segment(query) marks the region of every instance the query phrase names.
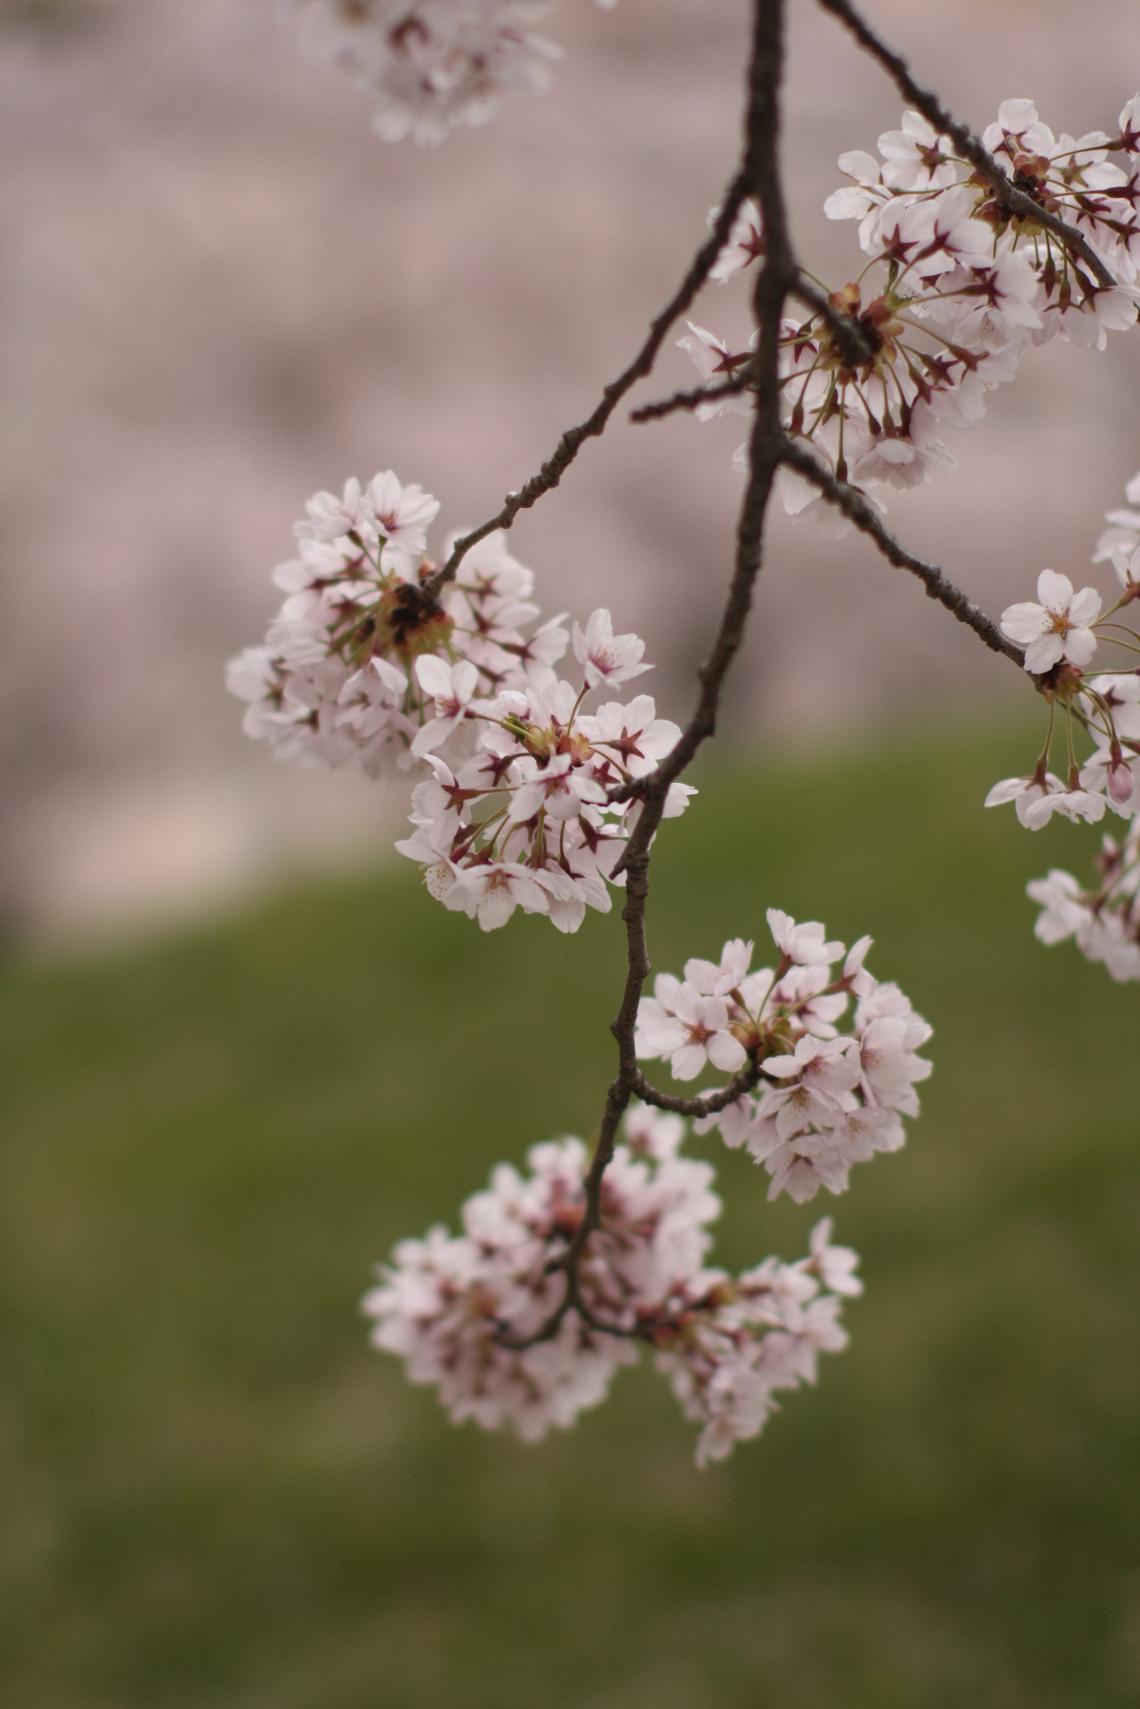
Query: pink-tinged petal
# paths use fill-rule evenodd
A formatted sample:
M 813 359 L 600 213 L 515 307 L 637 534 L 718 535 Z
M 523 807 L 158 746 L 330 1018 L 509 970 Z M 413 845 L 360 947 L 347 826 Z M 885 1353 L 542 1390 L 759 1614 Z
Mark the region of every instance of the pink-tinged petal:
M 1019 134 L 1033 124 L 1038 122 L 1038 111 L 1034 102 L 1026 98 L 1008 98 L 999 105 L 998 122 L 1002 129 L 1012 134 Z
M 536 782 L 523 785 L 513 792 L 507 814 L 510 820 L 517 823 L 527 820 L 534 816 L 544 804 L 545 791 L 541 783 Z
M 703 1048 L 696 1044 L 687 1044 L 675 1053 L 671 1060 L 671 1071 L 677 1080 L 689 1080 L 695 1078 L 701 1071 L 707 1059 Z
M 778 947 L 782 947 L 781 937 L 787 934 L 793 922 L 790 915 L 778 908 L 769 908 L 766 912 L 766 919 L 771 934 Z
M 1096 651 L 1097 637 L 1090 628 L 1073 628 L 1064 638 L 1064 655 L 1074 665 L 1082 669 L 1090 663 Z
M 1001 617 L 1001 629 L 1009 638 L 1024 646 L 1042 634 L 1048 632 L 1051 626 L 1049 615 L 1041 604 L 1030 602 L 1020 602 L 1005 609 Z
M 652 1054 L 658 1057 L 671 1056 L 686 1045 L 688 1038 L 687 1029 L 677 1020 L 670 1018 L 663 1018 L 647 1024 L 642 1039 L 645 1054 Z
M 983 805 L 988 808 L 997 805 L 1007 804 L 1023 794 L 1029 786 L 1026 777 L 1016 777 L 1003 780 L 993 786 L 986 797 Z
M 825 217 L 831 220 L 838 220 L 862 217 L 871 204 L 871 197 L 867 189 L 860 186 L 853 185 L 843 187 L 831 193 L 824 202 L 823 209 Z
M 765 1074 L 777 1079 L 791 1079 L 796 1077 L 800 1074 L 803 1064 L 793 1055 L 788 1054 L 771 1058 L 765 1061 L 762 1066 Z
M 1045 821 L 1050 810 L 1046 808 L 1044 817 L 1038 816 L 1035 812 L 1037 805 L 1046 798 L 1046 791 L 1037 785 L 1033 785 L 1016 800 L 1015 810 L 1019 823 L 1025 828 L 1033 830 L 1038 829 Z M 1057 780 L 1051 780 L 1054 784 Z
M 451 670 L 437 655 L 423 654 L 416 660 L 415 669 L 417 680 L 426 694 L 436 698 L 443 698 L 451 694 L 452 690 Z
M 1023 811 L 1019 803 L 1019 819 L 1026 828 L 1036 831 L 1040 829 L 1048 822 L 1053 810 L 1053 797 L 1049 795 L 1042 795 L 1036 801 L 1026 803 Z
M 879 176 L 879 162 L 867 151 L 854 150 L 845 152 L 838 157 L 838 168 L 845 175 L 854 179 L 860 184 L 875 184 Z
M 747 1059 L 747 1054 L 740 1041 L 728 1032 L 719 1032 L 707 1041 L 707 1052 L 710 1062 L 719 1069 L 732 1074 L 742 1067 Z
M 475 692 L 478 680 L 478 669 L 470 660 L 463 660 L 454 666 L 452 673 L 455 697 L 464 704 L 471 699 Z
M 435 719 L 422 726 L 412 743 L 412 751 L 417 757 L 426 758 L 433 750 L 441 745 L 451 733 L 455 726 L 455 721 L 450 719 Z
M 721 970 L 719 964 L 700 958 L 690 958 L 684 965 L 684 979 L 702 992 L 711 989 L 719 979 Z
M 516 900 L 510 888 L 505 886 L 488 889 L 479 900 L 477 906 L 477 916 L 480 927 L 485 931 L 495 930 L 503 926 L 510 918 L 516 905 Z
M 1064 652 L 1064 638 L 1054 631 L 1033 641 L 1027 649 L 1023 667 L 1032 674 L 1044 674 L 1059 662 Z
M 844 965 L 844 976 L 848 977 L 853 973 L 862 969 L 867 955 L 873 945 L 872 936 L 864 935 L 853 944 L 848 952 Z
M 1040 572 L 1037 583 L 1038 600 L 1043 605 L 1053 610 L 1063 610 L 1068 608 L 1074 593 L 1072 582 L 1067 576 L 1049 569 Z
M 699 996 L 694 1006 L 695 1017 L 703 1027 L 712 1032 L 718 1031 L 726 1026 L 728 1015 L 727 1006 L 721 997 L 714 996 Z
M 1098 590 L 1092 587 L 1086 587 L 1079 590 L 1071 600 L 1068 612 L 1069 622 L 1074 627 L 1089 627 L 1098 619 L 1102 606 L 1102 599 Z

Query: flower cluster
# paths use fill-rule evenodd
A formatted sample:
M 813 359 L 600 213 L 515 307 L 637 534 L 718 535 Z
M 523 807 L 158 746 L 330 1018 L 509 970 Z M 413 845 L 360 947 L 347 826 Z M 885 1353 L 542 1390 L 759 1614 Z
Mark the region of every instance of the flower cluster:
M 427 528 L 440 510 L 437 500 L 417 485 L 403 485 L 387 470 L 364 487 L 352 478 L 340 496 L 322 491 L 308 502 L 306 519 L 295 526 L 299 557 L 278 567 L 273 580 L 286 596 L 262 646 L 248 649 L 230 663 L 227 681 L 231 692 L 249 703 L 243 727 L 252 738 L 267 741 L 281 757 L 357 767 L 374 777 L 414 763 L 413 747 L 431 710 L 436 733 L 438 694 L 446 676 L 450 692 L 464 696 L 547 682 L 570 637 L 557 621 L 534 630 L 538 609 L 529 602 L 534 575 L 508 554 L 501 535 L 490 535 L 466 556 L 462 576 L 435 600 L 424 585 L 435 567 L 423 558 Z
M 413 835 L 395 846 L 422 866 L 428 890 L 449 908 L 464 911 L 486 930 L 503 925 L 516 908 L 545 914 L 563 931 L 577 930 L 588 906 L 605 913 L 611 906 L 608 884 L 621 882 L 616 870 L 641 810 L 638 800 L 611 800 L 614 790 L 653 771 L 681 736 L 677 725 L 657 718 L 653 698 L 640 693 L 627 702 L 608 700 L 584 712 L 588 696 L 642 674 L 644 644 L 634 635 L 614 635 L 609 612 L 601 608 L 572 633 L 574 654 L 581 668 L 577 684 L 558 678 L 481 699 L 463 698 L 460 688 L 445 684 L 436 661 L 424 659 L 416 665 L 422 685 L 440 689 L 439 718 L 423 730 L 415 745 L 435 774 L 415 789 L 412 807 Z M 478 733 L 473 755 L 454 772 L 432 744 L 459 719 Z M 665 817 L 680 814 L 694 791 L 675 782 L 666 794 Z
M 359 767 L 372 777 L 417 766 L 426 774 L 411 798 L 413 834 L 395 846 L 422 866 L 429 893 L 492 930 L 516 910 L 546 913 L 563 932 L 578 929 L 587 907 L 608 912 L 616 868 L 641 811 L 638 800 L 610 796 L 653 771 L 681 735 L 678 726 L 658 717 L 650 695 L 585 703 L 647 672 L 641 638 L 614 632 L 610 612 L 601 608 L 568 631 L 558 616 L 538 625 L 531 572 L 508 554 L 501 534 L 488 535 L 464 556 L 456 579 L 432 593 L 435 565 L 423 557 L 427 531 L 440 506 L 432 496 L 385 471 L 365 486 L 351 479 L 341 494 L 317 493 L 296 529 L 299 557 L 277 568 L 274 579 L 287 596 L 261 647 L 247 649 L 229 665 L 228 686 L 247 703 L 245 730 L 284 757 Z M 677 782 L 667 792 L 664 815 L 680 814 L 694 790 Z M 554 667 L 572 646 L 576 681 L 557 677 Z
M 496 1167 L 488 1188 L 465 1203 L 459 1236 L 437 1226 L 422 1240 L 401 1241 L 364 1303 L 376 1346 L 403 1358 L 411 1382 L 433 1385 L 454 1422 L 472 1419 L 486 1428 L 508 1427 L 524 1440 L 536 1441 L 605 1398 L 616 1369 L 635 1361 L 639 1344 L 650 1345 L 689 1417 L 703 1425 L 697 1463 L 725 1456 L 736 1441 L 756 1435 L 773 1409 L 775 1393 L 815 1380 L 818 1355 L 846 1345 L 839 1317 L 843 1298 L 861 1293 L 854 1252 L 831 1246 L 828 1220 L 813 1231 L 809 1256 L 790 1266 L 772 1258 L 738 1276 L 704 1266 L 711 1242 L 709 1227 L 720 1211 L 711 1166 L 679 1155 L 684 1124 L 676 1117 L 634 1106 L 603 1182 L 601 1225 L 590 1233 L 581 1252 L 575 1301 L 559 1316 L 566 1281 L 559 1265 L 585 1214 L 586 1147 L 576 1137 L 537 1145 L 528 1153 L 526 1175 L 505 1164 Z
M 851 1165 L 904 1144 L 902 1117 L 919 1113 L 915 1084 L 930 1075 L 931 1064 L 917 1054 L 932 1032 L 896 984 L 877 982 L 864 965 L 872 940 L 863 937 L 848 951 L 840 941 L 827 940 L 820 922 L 797 923 L 779 909 L 770 909 L 766 917 L 780 957 L 775 966 L 752 971 L 753 943 L 738 939 L 725 943 L 719 963 L 694 958 L 686 963 L 682 980 L 667 974 L 656 978 L 653 997 L 641 1000 L 635 1042 L 639 1058 L 667 1058 L 675 1078 L 689 1080 L 709 1066 L 738 1077 L 740 1093 L 697 1125 L 718 1127 L 727 1145 L 746 1148 L 770 1175 L 769 1199 L 785 1192 L 799 1203 L 811 1198 L 822 1184 L 835 1194 L 846 1190 Z M 849 1033 L 841 1033 L 837 1024 L 854 1004 Z
M 457 126 L 482 124 L 494 116 L 505 93 L 543 91 L 548 87 L 550 63 L 561 56 L 561 49 L 530 29 L 549 9 L 549 0 L 287 0 L 286 13 L 301 19 L 303 48 L 314 58 L 336 62 L 348 70 L 373 101 L 373 128 L 386 142 L 410 138 L 420 144 L 438 144 Z M 611 6 L 615 0 L 599 0 L 600 5 Z
M 1111 560 L 1117 573 L 1120 594 L 1106 611 L 1101 594 L 1091 585 L 1075 590 L 1069 577 L 1049 569 L 1040 573 L 1036 601 L 1017 602 L 1002 613 L 1001 631 L 1025 650 L 1024 668 L 1038 678 L 1049 706 L 1046 740 L 1032 772 L 996 783 L 986 798 L 986 806 L 1014 803 L 1019 821 L 1029 829 L 1040 829 L 1055 813 L 1074 821 L 1098 822 L 1108 809 L 1130 821 L 1140 809 L 1140 671 L 1134 666 L 1088 677 L 1086 673 L 1101 645 L 1115 646 L 1134 657 L 1140 652 L 1140 632 L 1121 621 L 1120 614 L 1140 597 L 1140 517 L 1128 509 L 1108 512 L 1108 527 L 1097 546 L 1096 561 Z M 1064 776 L 1050 770 L 1059 708 L 1063 715 L 1065 738 Z M 1088 737 L 1095 744 L 1082 763 L 1077 756 L 1077 743 Z M 1139 475 L 1127 487 L 1130 501 L 1140 494 Z
M 986 393 L 1013 377 L 1025 348 L 1057 335 L 1102 349 L 1108 332 L 1135 326 L 1140 294 L 1140 106 L 1139 95 L 1125 105 L 1115 135 L 1054 136 L 1029 100 L 1006 100 L 984 140 L 1012 181 L 1045 215 L 1059 217 L 1077 229 L 1117 282 L 1107 286 L 1094 277 L 1080 252 L 1030 215 L 1008 211 L 987 180 L 916 112 L 904 113 L 901 128 L 879 137 L 879 159 L 861 151 L 843 155 L 838 164 L 851 183 L 828 197 L 824 210 L 831 219 L 857 219 L 865 263 L 857 279 L 828 292 L 831 305 L 858 325 L 868 354 L 852 368 L 821 313 L 781 323 L 781 379 L 785 430 L 810 445 L 837 477 L 861 488 L 910 488 L 955 465 L 942 430 L 971 426 L 984 414 Z M 692 322 L 682 341 L 706 381 L 730 378 L 750 359 L 752 346 L 740 350 Z M 723 283 L 764 254 L 762 223 L 756 206 L 746 203 L 711 276 Z M 846 526 L 805 478 L 785 467 L 778 478 L 785 507 L 792 515 L 809 510 L 833 533 Z M 738 395 L 697 414 L 752 407 Z
M 1134 818 L 1121 842 L 1106 836 L 1096 862 L 1097 880 L 1086 891 L 1068 871 L 1053 868 L 1046 877 L 1029 882 L 1027 895 L 1042 908 L 1034 928 L 1040 941 L 1050 946 L 1072 938 L 1088 960 L 1103 964 L 1115 982 L 1140 981 L 1140 818 Z
M 987 807 L 1013 801 L 1020 824 L 1039 830 L 1055 813 L 1076 822 L 1098 823 L 1110 810 L 1128 823 L 1121 839 L 1104 836 L 1095 879 L 1086 889 L 1066 870 L 1054 869 L 1028 885 L 1029 897 L 1041 907 L 1034 931 L 1048 946 L 1071 938 L 1089 960 L 1103 964 L 1116 981 L 1140 980 L 1140 667 L 1087 677 L 1085 673 L 1101 643 L 1119 646 L 1134 657 L 1140 650 L 1140 632 L 1116 619 L 1140 598 L 1140 511 L 1124 507 L 1109 511 L 1093 562 L 1112 562 L 1119 584 L 1118 598 L 1104 613 L 1102 596 L 1091 586 L 1075 592 L 1069 578 L 1047 570 L 1038 578 L 1038 601 L 1018 603 L 1003 612 L 1002 631 L 1026 648 L 1025 669 L 1038 676 L 1050 707 L 1044 746 L 1031 773 L 996 783 L 986 798 Z M 1058 706 L 1065 720 L 1065 775 L 1050 770 Z M 1129 507 L 1140 503 L 1140 472 L 1125 488 Z M 1077 757 L 1077 743 L 1088 736 L 1095 745 L 1082 764 Z

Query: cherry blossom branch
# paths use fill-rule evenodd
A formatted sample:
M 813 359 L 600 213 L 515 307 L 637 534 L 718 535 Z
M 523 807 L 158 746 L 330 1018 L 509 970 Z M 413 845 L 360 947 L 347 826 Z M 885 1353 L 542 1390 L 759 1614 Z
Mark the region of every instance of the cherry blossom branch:
M 1102 287 L 1112 288 L 1117 282 L 1110 270 L 1079 230 L 1041 205 L 1022 190 L 1010 178 L 973 131 L 950 113 L 938 96 L 915 81 L 906 60 L 883 41 L 848 0 L 819 0 L 821 7 L 841 22 L 861 47 L 883 67 L 900 92 L 937 131 L 950 137 L 966 160 L 991 185 L 1005 209 L 1028 218 L 1057 237 L 1071 251 L 1079 255 Z
M 757 1085 L 760 1079 L 759 1067 L 754 1060 L 735 1075 L 728 1084 L 718 1090 L 688 1098 L 664 1092 L 654 1086 L 639 1072 L 634 1088 L 635 1095 L 645 1103 L 693 1119 L 702 1118 L 724 1110 Z
M 785 440 L 781 452 L 781 460 L 810 482 L 863 533 L 869 536 L 892 565 L 908 570 L 922 581 L 928 595 L 974 631 L 991 650 L 1023 666 L 1025 652 L 1005 637 L 997 625 L 937 566 L 909 552 L 886 527 L 879 512 L 860 491 L 840 481 L 809 452 L 790 440 Z
M 526 1337 L 499 1336 L 502 1344 L 519 1350 L 554 1337 L 570 1309 L 582 1310 L 579 1269 L 586 1243 L 601 1221 L 603 1180 L 613 1156 L 620 1119 L 642 1080 L 635 1047 L 635 1026 L 642 991 L 650 970 L 645 927 L 652 841 L 663 817 L 668 789 L 715 730 L 722 686 L 743 638 L 761 560 L 764 523 L 783 446 L 780 418 L 779 338 L 784 303 L 799 276 L 789 239 L 779 163 L 779 93 L 783 70 L 784 0 L 755 0 L 743 164 L 734 181 L 742 196 L 754 193 L 761 206 L 766 236 L 766 256 L 752 292 L 752 314 L 760 339 L 755 361 L 757 402 L 749 444 L 747 478 L 737 529 L 734 572 L 715 640 L 698 673 L 700 692 L 692 716 L 672 752 L 643 783 L 641 812 L 623 858 L 627 898 L 621 915 L 626 926 L 627 972 L 620 1007 L 611 1027 L 618 1048 L 619 1070 L 607 1090 L 600 1129 L 584 1184 L 585 1198 L 581 1220 L 554 1266 L 565 1274 L 564 1296 L 537 1331 Z
M 836 308 L 827 292 L 815 285 L 797 266 L 795 282 L 789 286 L 788 295 L 796 297 L 820 316 L 832 334 L 839 353 L 848 369 L 858 368 L 875 354 L 874 347 L 866 329 L 859 321 Z M 693 410 L 703 403 L 737 395 L 749 389 L 754 383 L 755 363 L 749 360 L 719 385 L 679 389 L 667 398 L 646 404 L 631 412 L 630 422 L 640 424 L 663 418 L 674 413 Z
M 509 494 L 500 510 L 491 518 L 456 541 L 447 560 L 424 584 L 424 595 L 433 600 L 444 586 L 453 580 L 466 553 L 480 541 L 497 530 L 509 530 L 518 514 L 557 486 L 587 440 L 602 435 L 616 407 L 637 382 L 649 375 L 671 327 L 687 310 L 707 280 L 748 191 L 744 169 L 735 174 L 711 228 L 709 237 L 697 252 L 676 292 L 650 325 L 649 333 L 636 356 L 616 379 L 605 386 L 601 400 L 587 419 L 563 433 L 554 452 L 522 488 Z
M 716 385 L 681 389 L 664 399 L 648 403 L 632 411 L 629 417 L 630 423 L 639 424 L 663 418 L 674 413 L 694 410 L 704 403 L 737 395 L 749 389 L 754 384 L 754 374 L 750 362 L 729 379 Z

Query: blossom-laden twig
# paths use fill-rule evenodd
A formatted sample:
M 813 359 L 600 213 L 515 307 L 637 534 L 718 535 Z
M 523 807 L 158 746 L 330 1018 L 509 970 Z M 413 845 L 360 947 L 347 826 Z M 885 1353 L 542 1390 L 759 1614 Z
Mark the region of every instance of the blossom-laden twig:
M 780 447 L 777 331 L 787 293 L 798 272 L 789 244 L 778 159 L 779 99 L 783 62 L 784 0 L 756 0 L 746 111 L 744 162 L 741 176 L 744 192 L 755 194 L 763 213 L 768 247 L 753 290 L 753 312 L 760 339 L 757 355 L 757 405 L 750 445 L 750 465 L 737 528 L 735 569 L 717 635 L 698 673 L 700 690 L 694 712 L 676 744 L 641 788 L 641 817 L 623 857 L 627 895 L 623 914 L 627 943 L 627 973 L 621 1004 L 611 1028 L 618 1046 L 619 1069 L 607 1092 L 599 1134 L 585 1179 L 585 1207 L 581 1222 L 566 1250 L 564 1295 L 529 1339 L 536 1342 L 554 1336 L 574 1303 L 578 1269 L 588 1240 L 601 1221 L 603 1179 L 613 1157 L 619 1124 L 640 1077 L 634 1036 L 642 989 L 650 971 L 645 928 L 651 843 L 665 810 L 668 789 L 714 729 L 722 684 L 743 638 L 755 580 L 760 568 L 764 520 L 778 464 Z
M 745 172 L 736 173 L 712 222 L 710 233 L 691 263 L 675 293 L 655 319 L 640 350 L 619 376 L 605 386 L 601 399 L 589 416 L 581 423 L 564 432 L 552 454 L 522 488 L 509 494 L 495 516 L 455 541 L 444 565 L 429 579 L 428 592 L 434 594 L 455 577 L 467 551 L 493 532 L 509 529 L 520 512 L 533 506 L 541 497 L 556 487 L 586 441 L 603 434 L 612 414 L 633 386 L 650 373 L 668 332 L 689 307 L 708 278 L 726 242 L 749 187 Z
M 782 461 L 818 489 L 839 512 L 873 540 L 888 562 L 913 574 L 922 582 L 927 594 L 975 632 L 987 647 L 1019 664 L 1023 662 L 1023 650 L 1003 634 L 1000 628 L 937 566 L 917 556 L 904 547 L 886 527 L 880 512 L 861 491 L 840 481 L 809 452 L 789 440 L 782 449 Z
M 1109 289 L 1117 282 L 1105 259 L 1094 250 L 1083 233 L 1042 202 L 1036 182 L 1023 183 L 1005 171 L 986 146 L 965 123 L 955 118 L 936 94 L 920 85 L 914 78 L 905 59 L 881 39 L 849 0 L 818 0 L 824 10 L 834 15 L 849 31 L 857 42 L 886 70 L 905 100 L 909 101 L 935 132 L 951 139 L 959 152 L 991 187 L 1005 210 L 1044 228 L 1084 262 L 1100 285 Z
M 434 1383 L 450 1412 L 536 1439 L 603 1397 L 614 1370 L 650 1345 L 688 1416 L 701 1424 L 698 1459 L 718 1459 L 762 1428 L 779 1390 L 814 1380 L 819 1353 L 843 1347 L 842 1298 L 859 1293 L 854 1254 L 831 1245 L 829 1219 L 813 1230 L 810 1256 L 791 1266 L 772 1259 L 736 1277 L 704 1267 L 717 1201 L 710 1167 L 678 1156 L 686 1118 L 747 1150 L 769 1173 L 769 1197 L 845 1191 L 852 1166 L 904 1143 L 903 1118 L 916 1115 L 930 1029 L 900 990 L 866 970 L 869 938 L 847 947 L 771 908 L 776 964 L 753 972 L 751 942 L 730 940 L 717 963 L 694 958 L 646 992 L 649 870 L 656 832 L 694 793 L 680 778 L 716 726 L 724 682 L 745 637 L 772 499 L 861 532 L 991 649 L 1026 669 L 1049 704 L 1049 734 L 1033 772 L 993 789 L 1032 829 L 1055 813 L 1095 821 L 1109 808 L 1131 823 L 1123 843 L 1106 842 L 1094 891 L 1057 871 L 1031 889 L 1044 942 L 1071 936 L 1118 979 L 1140 977 L 1140 671 L 1085 678 L 1096 647 L 1111 640 L 1140 656 L 1140 635 L 1114 618 L 1140 594 L 1140 510 L 1113 511 L 1096 556 L 1113 560 L 1123 591 L 1113 608 L 1052 570 L 996 625 L 945 573 L 898 542 L 867 488 L 912 486 L 951 461 L 932 424 L 978 420 L 986 390 L 1012 376 L 1026 344 L 1056 332 L 1088 344 L 1136 321 L 1140 212 L 1140 96 L 1126 105 L 1116 137 L 1053 138 L 1028 101 L 1007 102 L 981 140 L 950 116 L 844 0 L 821 0 L 886 68 L 915 110 L 869 154 L 841 158 L 851 185 L 828 198 L 829 217 L 858 217 L 866 264 L 857 280 L 831 291 L 804 268 L 790 245 L 779 150 L 786 0 L 754 0 L 742 157 L 704 242 L 632 360 L 541 467 L 485 524 L 449 540 L 438 563 L 424 557 L 437 500 L 389 472 L 313 498 L 296 530 L 299 556 L 275 573 L 285 599 L 263 645 L 233 661 L 229 686 L 248 703 L 246 730 L 285 756 L 381 772 L 421 767 L 403 852 L 421 866 L 429 893 L 491 931 L 521 908 L 570 931 L 622 889 L 627 968 L 613 1031 L 618 1057 L 591 1152 L 575 1139 L 533 1148 L 526 1177 L 503 1165 L 464 1211 L 464 1234 L 401 1243 L 367 1303 L 377 1344 L 404 1357 L 412 1380 Z M 583 625 L 539 620 L 532 573 L 507 552 L 504 535 L 519 514 L 557 486 L 587 440 L 599 436 L 707 282 L 722 284 L 752 268 L 749 338 L 739 351 L 692 321 L 682 340 L 704 383 L 634 411 L 633 417 L 749 415 L 732 575 L 686 725 L 659 718 L 651 696 L 602 700 L 648 670 L 643 643 L 598 609 Z M 511 76 L 531 77 L 540 47 L 514 30 L 514 0 L 352 6 L 301 0 L 322 52 L 347 57 L 381 97 L 381 131 L 429 139 L 482 116 Z M 683 1081 L 712 1068 L 724 1085 L 686 1097 L 653 1086 L 640 1063 L 657 1056 Z M 1067 742 L 1067 776 L 1048 770 L 1058 708 Z M 1075 758 L 1074 724 L 1099 744 L 1082 767 Z
M 1050 706 L 1044 744 L 1027 774 L 998 782 L 986 796 L 986 807 L 1013 803 L 1020 824 L 1036 831 L 1056 816 L 1078 823 L 1099 823 L 1111 813 L 1126 823 L 1121 839 L 1105 836 L 1096 863 L 1096 880 L 1087 888 L 1060 868 L 1027 885 L 1029 897 L 1042 908 L 1034 931 L 1047 946 L 1072 938 L 1088 960 L 1102 963 L 1116 982 L 1140 981 L 1140 629 L 1125 620 L 1140 600 L 1140 510 L 1140 472 L 1126 488 L 1128 507 L 1110 511 L 1094 555 L 1094 563 L 1111 562 L 1118 581 L 1117 599 L 1106 609 L 1100 592 L 1091 586 L 1075 590 L 1068 576 L 1046 569 L 1037 577 L 1036 600 L 1017 602 L 1002 613 L 1001 630 L 1024 646 L 1024 667 L 1043 687 Z M 1079 760 L 1077 743 L 1091 737 L 1094 751 Z M 1051 769 L 1056 750 L 1062 753 L 1058 774 Z M 1102 661 L 1098 674 L 1088 674 L 1098 653 Z M 1107 670 L 1102 649 L 1110 651 Z

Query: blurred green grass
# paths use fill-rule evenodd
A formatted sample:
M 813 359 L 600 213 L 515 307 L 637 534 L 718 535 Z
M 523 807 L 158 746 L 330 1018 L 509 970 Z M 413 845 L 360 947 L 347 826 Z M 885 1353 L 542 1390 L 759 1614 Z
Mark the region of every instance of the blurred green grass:
M 856 1172 L 849 1196 L 800 1209 L 766 1205 L 762 1175 L 723 1152 L 725 1261 L 799 1252 L 821 1207 L 863 1254 L 868 1294 L 849 1311 L 853 1345 L 726 1467 L 695 1472 L 690 1431 L 652 1372 L 630 1373 L 573 1434 L 534 1449 L 448 1425 L 432 1398 L 367 1349 L 357 1299 L 394 1239 L 448 1218 L 499 1156 L 518 1157 L 533 1139 L 592 1128 L 612 1061 L 607 1027 L 623 969 L 617 922 L 594 919 L 569 942 L 529 919 L 488 938 L 424 898 L 409 867 L 280 895 L 214 928 L 92 959 L 10 965 L 1 992 L 6 1118 L 5 1443 L 10 1485 L 0 1548 L 0 1686 L 18 1709 L 531 1709 L 752 1709 L 769 1704 L 857 1709 L 1079 1709 L 1140 1703 L 1138 1220 L 1137 999 L 1070 951 L 1036 946 L 1023 882 L 1057 861 L 1079 868 L 1093 842 L 1066 827 L 1033 838 L 977 805 L 991 780 L 1022 768 L 1033 737 L 968 728 L 704 774 L 701 802 L 661 837 L 651 906 L 652 952 L 660 969 L 762 929 L 771 902 L 847 937 L 875 933 L 874 970 L 899 981 L 934 1024 L 936 1072 L 906 1151 Z

